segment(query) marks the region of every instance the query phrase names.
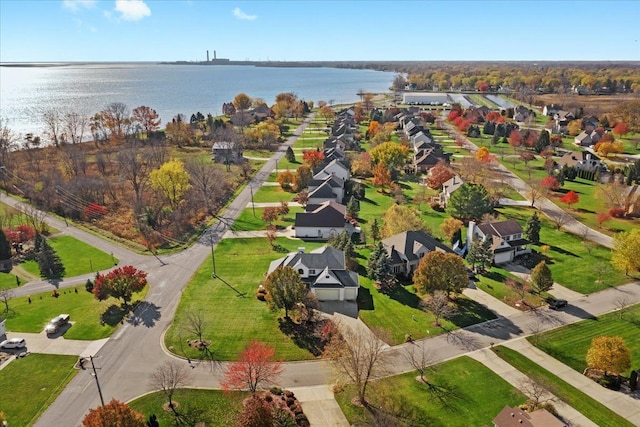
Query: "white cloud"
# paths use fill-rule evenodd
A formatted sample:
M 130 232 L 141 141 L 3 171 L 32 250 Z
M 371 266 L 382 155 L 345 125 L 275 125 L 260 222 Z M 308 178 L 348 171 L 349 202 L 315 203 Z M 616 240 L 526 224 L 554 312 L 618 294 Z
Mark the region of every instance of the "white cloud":
M 96 0 L 63 0 L 62 5 L 63 3 L 63 7 L 72 11 L 76 11 L 80 8 L 90 9 L 91 8 L 95 6 Z
M 256 19 L 258 15 L 249 15 L 243 12 L 240 8 L 236 7 L 233 11 L 233 15 L 237 18 L 241 20 L 247 20 L 252 21 Z
M 145 4 L 143 0 L 116 0 L 116 5 L 115 10 L 121 14 L 121 18 L 125 20 L 134 21 L 142 19 L 147 16 L 151 15 L 151 11 L 149 7 Z

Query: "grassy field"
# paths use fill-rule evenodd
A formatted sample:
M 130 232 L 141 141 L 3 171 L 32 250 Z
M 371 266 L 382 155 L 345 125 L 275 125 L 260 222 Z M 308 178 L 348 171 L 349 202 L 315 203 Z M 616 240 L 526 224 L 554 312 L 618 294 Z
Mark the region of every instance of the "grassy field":
M 0 272 L 0 290 L 5 289 L 15 288 L 17 286 L 16 279 L 16 275 L 11 272 Z M 20 280 L 20 283 L 25 283 L 25 280 Z
M 390 405 L 381 397 L 383 393 L 399 402 L 395 407 L 402 407 L 405 413 L 409 414 L 413 422 L 405 425 L 434 426 L 475 426 L 490 425 L 492 420 L 502 409 L 505 405 L 515 406 L 525 402 L 526 397 L 493 372 L 477 361 L 464 356 L 434 366 L 428 369 L 427 376 L 431 384 L 450 389 L 442 403 L 430 392 L 427 385 L 416 380 L 416 373 L 412 372 L 378 381 L 372 385 L 368 398 L 375 406 Z M 343 392 L 334 396 L 351 424 L 364 425 L 361 420 L 365 410 L 349 403 L 355 394 L 353 387 L 347 386 Z
M 110 299 L 103 301 L 96 300 L 93 294 L 88 293 L 82 285 L 76 288 L 66 288 L 59 291 L 59 297 L 55 298 L 48 292 L 13 299 L 9 301 L 10 312 L 2 315 L 7 319 L 7 329 L 13 332 L 19 332 L 38 333 L 42 331 L 49 320 L 61 313 L 66 313 L 70 314 L 72 325 L 64 334 L 66 339 L 95 340 L 105 338 L 111 335 L 120 324 L 124 314 L 120 308 L 120 300 Z M 132 304 L 143 299 L 148 291 L 148 287 L 138 294 L 134 294 Z
M 236 419 L 242 408 L 242 400 L 249 394 L 244 392 L 225 392 L 218 390 L 190 389 L 177 389 L 173 397 L 173 401 L 178 403 L 178 405 L 190 405 L 194 407 L 206 409 L 204 415 L 207 420 L 206 426 L 231 426 L 236 425 Z M 129 402 L 130 407 L 139 412 L 145 415 L 145 420 L 152 414 L 156 414 L 159 424 L 162 426 L 172 425 L 175 421 L 173 415 L 169 412 L 163 410 L 163 405 L 168 401 L 165 394 L 161 392 L 155 392 L 143 396 Z
M 518 352 L 502 346 L 499 346 L 492 349 L 496 354 L 524 374 L 541 384 L 545 384 L 545 388 L 558 397 L 566 403 L 574 408 L 601 427 L 631 427 L 632 424 L 600 403 L 533 362 L 529 359 Z
M 73 366 L 77 360 L 77 356 L 70 356 L 39 354 L 31 354 L 24 358 L 14 360 L 0 371 L 0 381 L 3 391 L 0 395 L 0 408 L 4 413 L 9 426 L 31 426 L 78 372 Z
M 59 236 L 47 239 L 51 246 L 61 258 L 66 270 L 65 277 L 72 277 L 92 272 L 108 269 L 114 266 L 119 260 L 111 255 L 106 253 L 70 236 Z M 29 273 L 39 277 L 39 269 L 35 260 L 31 260 L 21 264 L 22 268 Z
M 283 190 L 280 186 L 261 186 L 258 190 L 254 192 L 253 202 L 258 203 L 268 203 L 285 201 L 289 202 L 295 197 L 295 193 L 291 192 L 287 192 Z
M 320 247 L 321 243 L 279 238 L 275 242 L 281 248 L 281 252 L 271 248 L 265 239 L 253 239 L 226 239 L 221 241 L 215 252 L 217 275 L 247 297 L 242 298 L 221 280 L 211 278 L 212 268 L 211 257 L 205 261 L 184 291 L 172 326 L 168 331 L 165 338 L 166 346 L 174 353 L 187 355 L 193 358 L 197 357 L 198 351 L 182 344 L 188 335 L 185 331 L 186 317 L 189 310 L 196 312 L 202 310 L 206 318 L 206 323 L 204 337 L 212 341 L 210 349 L 221 360 L 234 360 L 251 339 L 262 341 L 276 348 L 276 357 L 285 360 L 312 359 L 313 355 L 307 350 L 298 346 L 291 338 L 280 331 L 278 320 L 283 314 L 271 312 L 266 305 L 255 297 L 255 292 L 263 280 L 270 262 L 303 245 L 307 251 Z
M 504 283 L 507 278 L 517 278 L 501 268 L 493 266 L 488 272 L 476 276 L 478 280 L 475 285 L 480 289 L 486 292 L 501 301 L 516 308 L 524 310 L 528 307 L 515 304 L 520 304 L 521 297 L 511 288 Z M 543 304 L 543 300 L 538 296 L 531 294 L 526 294 L 525 299 L 526 303 L 532 306 L 539 306 Z
M 231 228 L 234 231 L 243 231 L 266 230 L 269 225 L 261 219 L 265 208 L 255 208 L 255 217 L 252 208 L 245 208 L 242 212 Z M 304 208 L 300 207 L 290 207 L 288 214 L 277 221 L 273 223 L 280 229 L 293 225 L 295 218 L 295 214 L 299 212 L 304 212 Z
M 630 350 L 632 359 L 631 368 L 637 368 L 640 364 L 640 305 L 626 308 L 621 319 L 618 311 L 601 316 L 596 319 L 589 319 L 529 338 L 532 343 L 550 355 L 576 370 L 582 373 L 587 366 L 586 361 L 586 354 L 593 338 L 601 336 L 618 336 L 623 338 Z M 623 373 L 628 376 L 630 371 Z

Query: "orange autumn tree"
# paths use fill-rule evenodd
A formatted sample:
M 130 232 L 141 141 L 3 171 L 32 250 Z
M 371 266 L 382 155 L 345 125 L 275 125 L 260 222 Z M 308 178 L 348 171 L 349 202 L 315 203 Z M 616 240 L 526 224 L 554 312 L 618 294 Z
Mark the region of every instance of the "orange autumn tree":
M 475 155 L 476 159 L 482 163 L 489 163 L 493 160 L 494 156 L 490 153 L 487 147 L 481 147 L 476 151 Z
M 265 384 L 273 384 L 282 373 L 282 362 L 274 360 L 275 350 L 264 343 L 255 340 L 250 342 L 240 355 L 238 361 L 230 364 L 226 371 L 221 385 L 225 391 L 247 389 L 253 394 Z
M 563 204 L 564 203 L 568 205 L 568 207 L 579 202 L 579 195 L 573 191 L 570 191 L 564 195 L 560 200 Z
M 373 177 L 372 181 L 373 185 L 381 187 L 383 193 L 386 186 L 387 188 L 392 182 L 390 170 L 386 167 L 384 163 L 378 163 L 373 169 Z
M 373 138 L 379 132 L 380 128 L 380 124 L 378 121 L 372 120 L 369 125 L 367 131 L 368 136 L 369 138 Z
M 321 164 L 325 157 L 323 153 L 319 151 L 314 150 L 311 150 L 303 152 L 303 159 L 304 163 L 308 165 L 312 170 Z
M 122 427 L 145 427 L 145 420 L 143 415 L 133 410 L 125 403 L 112 399 L 110 402 L 103 406 L 97 408 L 91 409 L 82 422 L 83 427 L 111 427 L 115 426 Z

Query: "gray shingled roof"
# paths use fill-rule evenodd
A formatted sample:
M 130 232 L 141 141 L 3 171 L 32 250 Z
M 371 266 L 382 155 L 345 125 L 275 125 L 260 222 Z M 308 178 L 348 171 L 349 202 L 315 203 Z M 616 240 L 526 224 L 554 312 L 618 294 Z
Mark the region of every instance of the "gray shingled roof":
M 409 261 L 417 260 L 418 258 L 414 251 L 418 249 L 419 245 L 426 247 L 428 251 L 441 250 L 453 254 L 452 250 L 422 230 L 415 230 L 400 233 L 382 240 L 382 242 L 386 249 L 391 259 L 392 263 L 397 263 L 403 261 L 401 254 Z
M 510 235 L 519 234 L 523 233 L 523 230 L 517 221 L 513 220 L 499 222 L 483 224 L 477 225 L 484 235 L 488 235 L 501 237 Z

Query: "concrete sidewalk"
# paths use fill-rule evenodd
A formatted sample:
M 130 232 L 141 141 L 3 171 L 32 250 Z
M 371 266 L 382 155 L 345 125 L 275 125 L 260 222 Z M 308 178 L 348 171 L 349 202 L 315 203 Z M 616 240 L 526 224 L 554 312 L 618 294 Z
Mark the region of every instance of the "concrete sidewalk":
M 280 207 L 282 203 L 278 202 L 266 202 L 254 203 L 250 202 L 246 205 L 245 209 L 253 208 L 251 207 L 254 206 L 257 208 L 274 207 Z M 291 201 L 287 202 L 288 207 L 302 207 L 301 203 L 295 202 L 289 202 Z
M 550 372 L 626 419 L 636 426 L 640 426 L 640 400 L 634 398 L 623 393 L 607 389 L 566 365 L 535 347 L 525 339 L 519 339 L 504 343 L 505 346 L 520 353 Z
M 504 317 L 508 317 L 521 314 L 522 312 L 508 305 L 482 290 L 477 288 L 467 288 L 462 291 L 464 295 L 483 305 L 498 315 Z
M 506 362 L 495 355 L 491 350 L 485 348 L 468 354 L 468 356 L 478 361 L 490 369 L 514 387 L 518 389 L 524 394 L 531 398 L 527 389 L 528 377 Z M 551 393 L 548 392 L 539 400 L 544 401 L 550 401 L 554 406 L 561 417 L 572 426 L 591 427 L 596 427 L 598 426 L 572 407 L 568 405 Z
M 227 230 L 223 236 L 224 239 L 231 238 L 266 238 L 267 230 L 241 231 Z M 276 233 L 278 237 L 295 238 L 295 231 L 289 228 L 282 230 L 277 230 Z
M 291 387 L 287 389 L 292 391 L 300 403 L 312 427 L 350 427 L 349 423 L 335 399 L 333 394 L 329 389 L 327 385 L 319 385 L 321 386 L 297 387 Z

